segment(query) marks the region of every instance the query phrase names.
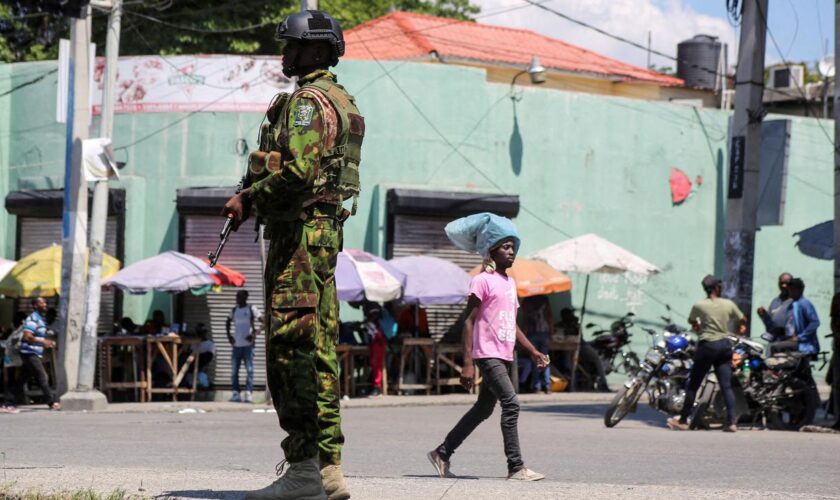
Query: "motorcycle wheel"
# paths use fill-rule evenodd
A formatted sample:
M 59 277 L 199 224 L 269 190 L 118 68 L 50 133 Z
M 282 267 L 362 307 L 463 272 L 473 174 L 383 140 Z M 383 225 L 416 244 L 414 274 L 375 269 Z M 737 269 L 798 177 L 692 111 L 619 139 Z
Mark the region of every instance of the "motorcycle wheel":
M 799 379 L 790 379 L 781 385 L 774 393 L 775 404 L 773 409 L 767 412 L 768 427 L 775 430 L 797 431 L 802 427 L 809 424 L 813 421 L 819 402 L 819 398 L 811 388 L 807 382 Z
M 606 427 L 611 428 L 618 424 L 636 404 L 641 395 L 645 385 L 640 379 L 634 378 L 631 383 L 629 388 L 624 386 L 618 391 L 608 407 L 604 417 L 604 423 Z

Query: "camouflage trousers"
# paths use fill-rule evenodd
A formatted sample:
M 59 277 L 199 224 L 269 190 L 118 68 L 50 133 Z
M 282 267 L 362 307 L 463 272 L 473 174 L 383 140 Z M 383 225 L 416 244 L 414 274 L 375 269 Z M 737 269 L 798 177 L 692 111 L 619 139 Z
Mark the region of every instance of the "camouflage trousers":
M 335 218 L 315 210 L 307 221 L 297 221 L 269 224 L 271 240 L 266 266 L 266 287 L 269 327 L 266 338 L 267 371 L 269 387 L 280 425 L 289 434 L 281 443 L 287 461 L 296 462 L 318 456 L 323 464 L 339 464 L 344 437 L 341 430 L 339 381 L 335 347 L 339 330 L 338 304 L 334 273 L 342 242 L 342 223 Z

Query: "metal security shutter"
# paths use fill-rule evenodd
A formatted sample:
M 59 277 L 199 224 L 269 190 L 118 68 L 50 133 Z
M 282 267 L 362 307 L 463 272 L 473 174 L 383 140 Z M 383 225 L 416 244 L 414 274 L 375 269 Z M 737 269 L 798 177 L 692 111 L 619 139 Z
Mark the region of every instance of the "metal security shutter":
M 481 258 L 476 255 L 460 250 L 451 243 L 444 232 L 444 227 L 455 218 L 447 217 L 419 215 L 393 215 L 393 237 L 388 249 L 388 254 L 391 258 L 416 255 L 425 255 L 437 257 L 453 262 L 468 272 L 481 263 Z M 430 332 L 433 338 L 440 338 L 457 318 L 466 305 L 462 303 L 457 305 L 438 305 L 426 306 Z
M 216 354 L 208 369 L 208 375 L 216 388 L 227 389 L 231 387 L 231 372 L 232 348 L 227 339 L 225 326 L 226 320 L 235 304 L 235 295 L 240 288 L 226 287 L 219 293 L 212 292 L 202 296 L 184 294 L 183 311 L 184 320 L 191 330 L 197 323 L 202 322 L 210 328 L 216 347 Z M 258 243 L 254 241 L 256 233 L 252 230 L 253 226 L 249 221 L 237 232 L 232 232 L 220 259 L 221 264 L 243 274 L 246 278 L 245 288 L 249 293 L 249 303 L 257 307 L 261 313 L 265 311 L 264 307 L 262 270 Z M 183 252 L 201 258 L 206 258 L 208 251 L 214 250 L 218 243 L 222 220 L 219 216 L 194 215 L 184 215 L 182 219 Z M 259 336 L 256 343 L 255 364 L 255 389 L 264 389 L 266 380 L 264 330 L 261 326 Z M 240 383 L 244 388 L 245 380 L 244 365 L 240 370 Z
M 61 245 L 62 235 L 62 219 L 53 217 L 28 217 L 18 216 L 18 230 L 19 238 L 17 242 L 17 259 L 54 244 Z M 115 303 L 115 290 L 101 293 L 100 314 L 98 325 L 98 335 L 110 334 L 113 330 Z M 118 256 L 117 246 L 118 236 L 118 219 L 114 215 L 107 219 L 106 231 L 105 252 L 113 256 Z

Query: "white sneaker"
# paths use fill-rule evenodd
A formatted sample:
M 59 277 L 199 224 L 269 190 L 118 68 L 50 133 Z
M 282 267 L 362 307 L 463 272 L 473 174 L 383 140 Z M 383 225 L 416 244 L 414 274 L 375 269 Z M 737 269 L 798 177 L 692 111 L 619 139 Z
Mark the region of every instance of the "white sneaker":
M 248 403 L 252 403 L 253 401 L 252 392 L 250 391 L 244 391 L 243 396 L 243 402 Z
M 239 402 L 241 401 L 240 397 L 240 393 L 236 391 L 234 391 L 229 401 L 232 402 Z
M 546 478 L 543 474 L 538 473 L 531 470 L 524 466 L 523 468 L 513 473 L 509 474 L 507 478 L 508 480 L 527 481 L 536 481 Z

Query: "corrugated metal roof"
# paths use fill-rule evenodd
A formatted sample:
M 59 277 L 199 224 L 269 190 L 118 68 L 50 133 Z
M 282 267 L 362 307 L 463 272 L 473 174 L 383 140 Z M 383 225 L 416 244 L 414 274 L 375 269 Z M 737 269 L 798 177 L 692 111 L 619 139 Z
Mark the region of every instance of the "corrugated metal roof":
M 509 28 L 405 12 L 394 12 L 358 26 L 344 34 L 347 46 L 345 57 L 349 59 L 400 60 L 426 58 L 433 53 L 443 57 L 509 65 L 527 66 L 534 55 L 538 56 L 545 68 L 557 70 L 601 75 L 622 80 L 650 83 L 665 86 L 682 86 L 683 80 L 618 61 L 570 44 L 528 30 Z

